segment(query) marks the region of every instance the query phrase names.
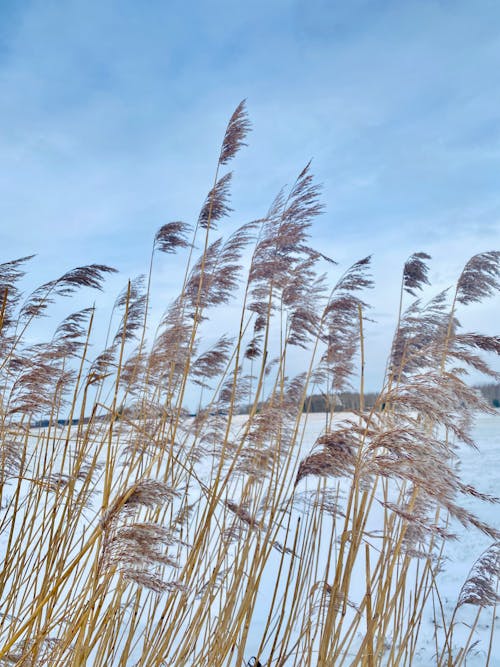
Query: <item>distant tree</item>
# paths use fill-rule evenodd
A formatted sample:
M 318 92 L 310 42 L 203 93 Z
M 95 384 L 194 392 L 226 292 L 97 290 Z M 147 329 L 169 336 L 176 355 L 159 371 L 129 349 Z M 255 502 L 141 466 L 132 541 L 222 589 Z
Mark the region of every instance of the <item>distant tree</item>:
M 341 392 L 334 396 L 322 394 L 314 394 L 307 397 L 304 403 L 304 412 L 316 413 L 319 412 L 329 412 L 333 409 L 335 412 L 359 410 L 360 404 L 360 397 L 358 392 Z M 375 404 L 379 394 L 372 392 L 364 394 L 364 402 L 365 408 L 372 408 Z
M 500 407 L 500 384 L 491 383 L 487 384 L 479 385 L 476 388 L 482 393 L 483 397 L 487 400 L 489 404 L 496 408 Z

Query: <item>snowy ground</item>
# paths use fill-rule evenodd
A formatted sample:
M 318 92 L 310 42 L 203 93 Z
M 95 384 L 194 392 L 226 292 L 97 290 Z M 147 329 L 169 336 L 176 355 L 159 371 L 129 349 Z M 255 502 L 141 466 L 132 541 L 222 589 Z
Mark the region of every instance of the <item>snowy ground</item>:
M 500 412 L 495 415 L 479 417 L 474 430 L 474 436 L 480 452 L 463 446 L 461 452 L 463 481 L 474 486 L 483 492 L 496 496 L 500 496 Z M 450 529 L 460 537 L 456 542 L 446 544 L 444 569 L 439 576 L 438 584 L 447 618 L 451 616 L 461 588 L 474 562 L 491 543 L 490 539 L 477 531 L 465 530 L 461 525 L 453 525 Z M 484 610 L 476 629 L 474 639 L 475 643 L 465 663 L 470 667 L 485 667 L 493 610 L 489 608 Z M 415 667 L 430 667 L 435 664 L 434 619 L 431 604 L 423 619 L 419 649 L 414 663 Z M 306 455 L 325 425 L 324 414 L 310 415 L 301 452 L 295 452 L 301 458 Z M 469 496 L 466 500 L 467 508 L 472 510 L 484 521 L 500 529 L 498 506 L 486 505 Z M 251 627 L 246 653 L 249 657 L 257 650 L 265 622 L 265 614 L 260 614 L 258 601 Z M 273 589 L 273 582 L 279 557 L 278 552 L 272 554 L 261 582 L 262 595 L 261 600 L 262 609 L 267 607 L 266 594 Z M 473 621 L 477 609 L 465 604 L 461 609 L 455 637 L 459 645 L 468 634 L 467 625 Z M 491 667 L 500 667 L 500 630 L 494 634 Z M 243 422 L 243 416 L 236 419 Z M 360 589 L 361 597 L 364 590 Z M 340 418 L 345 415 L 336 415 Z
M 479 453 L 463 445 L 460 451 L 462 462 L 461 471 L 464 481 L 471 484 L 481 491 L 496 496 L 500 496 L 500 412 L 495 415 L 479 417 L 474 430 L 475 440 L 479 448 Z M 491 543 L 491 539 L 477 531 L 466 530 L 459 523 L 451 527 L 460 539 L 455 542 L 450 542 L 446 545 L 444 570 L 439 577 L 439 585 L 446 611 L 450 614 L 455 606 L 459 592 L 474 562 Z M 475 639 L 479 643 L 472 649 L 466 664 L 470 667 L 481 667 L 485 666 L 492 619 L 493 609 L 489 608 L 483 611 L 478 625 Z M 487 505 L 470 497 L 464 500 L 464 505 L 479 516 L 482 520 L 500 530 L 500 511 L 498 505 Z M 432 614 L 427 614 L 422 630 L 428 640 L 422 650 L 421 657 L 417 664 L 426 667 L 432 664 L 432 647 L 433 621 Z M 491 667 L 500 667 L 500 609 L 496 609 L 496 631 L 494 636 Z M 459 616 L 462 627 L 462 635 L 466 634 L 467 627 L 464 623 L 471 623 L 477 609 L 465 604 Z
M 474 485 L 479 491 L 500 497 L 500 411 L 496 415 L 480 416 L 475 425 L 473 434 L 480 451 L 464 446 L 460 449 L 462 478 L 464 483 Z M 466 529 L 457 522 L 450 525 L 450 530 L 459 538 L 455 541 L 450 541 L 445 545 L 443 570 L 438 577 L 438 584 L 447 620 L 451 617 L 461 588 L 474 562 L 492 543 L 491 539 L 476 530 Z M 473 638 L 472 647 L 466 661 L 467 667 L 484 667 L 490 639 L 492 617 L 494 612 L 493 608 L 485 608 L 482 613 Z M 424 615 L 417 654 L 413 662 L 414 667 L 430 667 L 435 664 L 435 623 L 433 609 L 430 602 Z M 500 529 L 500 514 L 498 506 L 485 504 L 469 496 L 462 504 L 490 525 Z M 469 626 L 477 614 L 477 608 L 465 604 L 460 610 L 454 635 L 456 644 L 461 647 L 469 635 Z M 306 453 L 324 427 L 325 417 L 321 413 L 308 416 L 308 425 L 301 455 Z M 494 635 L 489 667 L 500 667 L 500 610 L 496 610 L 498 628 Z M 263 621 L 259 623 L 259 613 L 257 608 L 252 625 L 257 637 Z M 272 576 L 273 568 L 270 562 L 267 572 L 269 589 L 273 586 Z M 263 590 L 267 588 L 265 575 L 262 584 Z M 365 591 L 361 588 L 357 592 L 360 598 Z M 338 414 L 339 419 L 347 415 Z M 370 531 L 377 526 L 369 526 Z

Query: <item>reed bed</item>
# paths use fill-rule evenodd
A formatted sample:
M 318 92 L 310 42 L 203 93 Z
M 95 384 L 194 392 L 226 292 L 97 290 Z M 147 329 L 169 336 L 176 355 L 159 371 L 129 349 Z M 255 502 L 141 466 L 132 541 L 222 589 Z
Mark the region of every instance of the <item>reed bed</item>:
M 229 121 L 215 168 L 214 180 L 195 225 L 177 221 L 165 224 L 154 237 L 148 275 L 129 280 L 114 306 L 106 346 L 97 356 L 91 343 L 100 313 L 91 307 L 68 315 L 47 342 L 30 344 L 32 327 L 54 304 L 81 289 L 101 289 L 110 267 L 92 264 L 74 269 L 25 295 L 29 256 L 0 265 L 0 540 L 3 562 L 0 578 L 0 665 L 67 667 L 267 666 L 411 665 L 422 637 L 422 613 L 431 604 L 435 610 L 435 665 L 465 665 L 480 613 L 494 619 L 498 597 L 500 532 L 464 508 L 463 499 L 473 495 L 486 503 L 499 502 L 468 484 L 459 472 L 458 442 L 474 448 L 471 427 L 475 414 L 492 410 L 466 380 L 471 368 L 497 380 L 484 355 L 500 353 L 500 338 L 462 331 L 458 318 L 462 309 L 495 293 L 500 288 L 500 252 L 490 251 L 472 257 L 451 289 L 433 296 L 428 278 L 428 255 L 416 252 L 403 267 L 395 331 L 382 389 L 374 407 L 364 410 L 364 326 L 369 313 L 370 258 L 362 258 L 344 271 L 310 244 L 310 227 L 322 209 L 319 190 L 307 165 L 290 188 L 280 191 L 266 215 L 234 230 L 230 221 L 230 163 L 245 143 L 251 125 L 242 102 Z M 481 555 L 457 597 L 455 613 L 447 619 L 437 587 L 444 543 L 452 538 L 455 521 L 491 537 L 491 547 Z M 176 252 L 186 257 L 178 293 L 158 323 L 149 320 L 155 266 Z M 309 417 L 302 407 L 311 393 L 327 395 L 332 405 L 313 444 L 307 441 Z M 335 398 L 353 387 L 361 393 L 360 410 L 335 418 Z M 240 313 L 216 339 L 211 318 L 230 303 Z M 465 641 L 454 632 L 462 607 L 474 609 L 475 620 Z M 188 415 L 184 406 L 196 387 L 200 404 L 195 416 Z M 304 367 L 298 376 L 289 371 L 296 366 L 294 349 L 300 351 Z

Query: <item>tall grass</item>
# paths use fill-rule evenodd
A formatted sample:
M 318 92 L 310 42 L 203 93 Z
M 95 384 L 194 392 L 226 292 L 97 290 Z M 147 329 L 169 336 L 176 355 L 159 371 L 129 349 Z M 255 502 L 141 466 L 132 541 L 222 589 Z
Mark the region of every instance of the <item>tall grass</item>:
M 404 265 L 394 336 L 383 387 L 374 407 L 364 410 L 364 329 L 368 308 L 365 292 L 372 287 L 369 257 L 340 273 L 332 260 L 310 246 L 309 228 L 323 207 L 308 164 L 290 188 L 279 193 L 265 216 L 226 234 L 231 174 L 226 167 L 244 144 L 250 127 L 243 102 L 230 119 L 215 168 L 214 181 L 194 227 L 178 221 L 163 225 L 154 238 L 148 276 L 130 280 L 116 302 L 105 349 L 96 356 L 91 345 L 97 313 L 92 307 L 67 316 L 47 342 L 29 344 L 32 325 L 58 300 L 82 288 L 101 289 L 109 266 L 81 266 L 23 296 L 21 291 L 30 257 L 0 264 L 1 549 L 0 665 L 149 667 L 247 665 L 411 665 L 420 643 L 424 608 L 435 605 L 435 664 L 464 665 L 475 629 L 464 642 L 453 633 L 463 604 L 494 615 L 499 567 L 499 533 L 463 507 L 466 496 L 499 502 L 467 484 L 458 472 L 458 441 L 474 447 L 470 429 L 475 413 L 491 409 L 465 381 L 469 368 L 494 377 L 482 353 L 500 353 L 500 338 L 463 332 L 457 319 L 460 309 L 493 294 L 500 286 L 500 252 L 485 252 L 469 260 L 453 289 L 426 300 L 418 296 L 428 290 L 428 255 L 416 253 Z M 436 582 L 454 520 L 488 535 L 494 544 L 479 560 L 458 595 L 456 613 L 447 619 Z M 149 321 L 154 267 L 171 253 L 184 253 L 186 264 L 177 295 L 158 323 Z M 325 394 L 332 406 L 311 449 L 304 403 L 310 393 Z M 334 419 L 335 400 L 354 383 L 361 396 L 360 410 Z M 216 339 L 210 317 L 230 303 L 235 315 Z M 197 389 L 200 403 L 195 417 L 185 413 L 186 400 Z M 304 367 L 299 375 L 291 375 L 293 349 L 300 349 Z M 204 348 L 206 335 L 216 342 Z

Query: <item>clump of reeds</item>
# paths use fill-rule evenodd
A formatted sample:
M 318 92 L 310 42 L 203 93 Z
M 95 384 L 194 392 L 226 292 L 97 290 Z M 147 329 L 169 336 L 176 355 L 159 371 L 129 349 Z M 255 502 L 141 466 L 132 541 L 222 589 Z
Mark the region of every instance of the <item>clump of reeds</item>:
M 54 300 L 84 288 L 100 289 L 110 267 L 92 264 L 72 270 L 25 295 L 21 291 L 30 256 L 0 265 L 0 541 L 4 559 L 0 579 L 0 665 L 143 667 L 245 665 L 411 665 L 418 648 L 424 609 L 439 596 L 438 578 L 445 541 L 453 538 L 453 521 L 488 535 L 495 543 L 479 560 L 457 597 L 457 608 L 436 636 L 436 665 L 464 665 L 477 621 L 465 645 L 457 645 L 454 632 L 458 611 L 468 604 L 483 609 L 498 604 L 498 529 L 479 520 L 461 501 L 470 496 L 492 504 L 499 501 L 471 486 L 458 471 L 459 443 L 476 446 L 470 432 L 475 414 L 491 410 L 466 380 L 469 368 L 497 379 L 483 355 L 500 353 L 500 338 L 461 331 L 458 309 L 492 295 L 500 286 L 500 251 L 484 252 L 469 260 L 453 289 L 424 300 L 419 294 L 429 288 L 428 255 L 417 251 L 404 265 L 396 327 L 382 390 L 373 408 L 364 410 L 364 331 L 368 307 L 366 291 L 373 287 L 369 258 L 360 259 L 335 279 L 335 261 L 311 247 L 309 229 L 322 209 L 320 191 L 307 164 L 290 188 L 280 192 L 265 215 L 234 230 L 229 222 L 231 173 L 223 171 L 246 141 L 250 126 L 244 102 L 239 105 L 229 122 L 215 167 L 214 179 L 195 225 L 177 221 L 164 224 L 154 237 L 148 274 L 130 279 L 115 302 L 105 348 L 97 355 L 90 352 L 97 313 L 91 308 L 68 315 L 48 342 L 29 344 L 32 323 L 49 312 Z M 173 253 L 185 253 L 186 266 L 178 292 L 159 322 L 150 322 L 150 300 L 155 264 Z M 311 450 L 308 444 L 307 395 L 314 391 L 324 394 L 331 409 Z M 333 419 L 337 399 L 359 376 L 360 409 L 339 422 Z M 229 303 L 238 316 L 214 337 L 211 313 Z M 291 349 L 299 347 L 304 363 L 300 373 L 292 374 Z M 186 399 L 197 393 L 198 407 L 194 418 L 186 413 Z

